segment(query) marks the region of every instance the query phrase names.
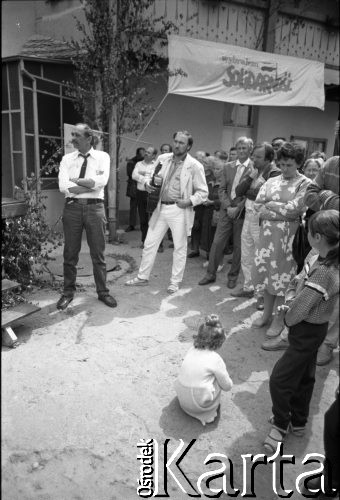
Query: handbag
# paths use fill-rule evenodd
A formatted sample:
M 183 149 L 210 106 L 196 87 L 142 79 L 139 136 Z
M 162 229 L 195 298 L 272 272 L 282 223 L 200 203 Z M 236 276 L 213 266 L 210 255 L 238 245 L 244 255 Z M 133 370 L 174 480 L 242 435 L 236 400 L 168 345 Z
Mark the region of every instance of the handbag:
M 292 254 L 295 261 L 298 267 L 298 273 L 303 267 L 304 261 L 306 257 L 311 249 L 308 239 L 308 235 L 307 230 L 304 223 L 300 216 L 300 222 L 295 234 L 292 244 Z

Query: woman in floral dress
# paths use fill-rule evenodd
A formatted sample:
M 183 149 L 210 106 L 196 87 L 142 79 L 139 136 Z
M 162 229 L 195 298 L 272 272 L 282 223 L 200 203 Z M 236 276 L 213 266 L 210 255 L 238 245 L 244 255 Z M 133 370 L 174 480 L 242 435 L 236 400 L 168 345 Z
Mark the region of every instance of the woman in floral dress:
M 264 290 L 264 310 L 262 316 L 253 322 L 253 326 L 262 327 L 269 323 L 272 317 L 274 306 L 279 307 L 284 301 L 284 294 L 289 283 L 296 273 L 296 264 L 292 255 L 292 243 L 301 217 L 305 211 L 304 197 L 307 186 L 311 181 L 297 171 L 304 161 L 304 149 L 298 144 L 286 142 L 282 145 L 277 154 L 278 161 L 282 172 L 280 176 L 271 178 L 261 187 L 255 202 L 255 209 L 260 213 L 260 232 L 259 243 L 255 251 L 255 264 L 253 268 L 253 277 L 254 285 L 260 285 Z M 274 337 L 280 334 L 284 327 L 282 317 L 276 314 L 270 328 L 266 333 L 267 337 Z

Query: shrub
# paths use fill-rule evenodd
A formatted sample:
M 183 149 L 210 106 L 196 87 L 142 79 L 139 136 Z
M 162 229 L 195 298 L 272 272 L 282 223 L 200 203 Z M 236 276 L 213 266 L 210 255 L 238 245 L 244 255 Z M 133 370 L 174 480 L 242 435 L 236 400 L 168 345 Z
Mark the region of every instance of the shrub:
M 43 196 L 40 190 L 41 180 L 34 175 L 26 179 L 27 187 L 27 192 L 24 194 L 27 210 L 24 216 L 2 219 L 2 245 L 1 243 L 2 276 L 17 281 L 23 285 L 27 285 L 37 280 L 37 274 L 42 273 L 49 259 L 49 255 L 56 246 L 60 244 L 60 235 L 52 228 L 47 223 L 45 219 L 45 212 L 46 208 L 44 202 L 47 196 Z

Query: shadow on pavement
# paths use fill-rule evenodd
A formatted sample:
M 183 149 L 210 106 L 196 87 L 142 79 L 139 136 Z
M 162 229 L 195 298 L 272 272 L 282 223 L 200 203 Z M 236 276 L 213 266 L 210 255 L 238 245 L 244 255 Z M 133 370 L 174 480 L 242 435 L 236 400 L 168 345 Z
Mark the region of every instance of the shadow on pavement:
M 160 426 L 163 430 L 165 435 L 178 439 L 182 439 L 188 443 L 191 439 L 197 439 L 200 435 L 214 431 L 217 427 L 220 419 L 220 411 L 218 411 L 217 417 L 213 423 L 207 424 L 204 426 L 196 419 L 186 414 L 180 407 L 177 397 L 175 397 L 167 406 L 163 408 L 159 422 Z

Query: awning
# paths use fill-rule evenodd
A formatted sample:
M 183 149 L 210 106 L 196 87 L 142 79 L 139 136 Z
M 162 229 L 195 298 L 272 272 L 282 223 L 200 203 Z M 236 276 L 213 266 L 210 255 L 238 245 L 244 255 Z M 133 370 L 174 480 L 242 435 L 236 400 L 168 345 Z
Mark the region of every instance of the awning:
M 169 63 L 170 75 L 168 85 L 168 92 L 176 94 L 221 101 L 252 105 L 279 106 L 296 106 L 315 107 L 323 110 L 325 101 L 324 82 L 325 71 L 323 63 L 294 57 L 252 50 L 242 47 L 172 35 L 168 41 Z

